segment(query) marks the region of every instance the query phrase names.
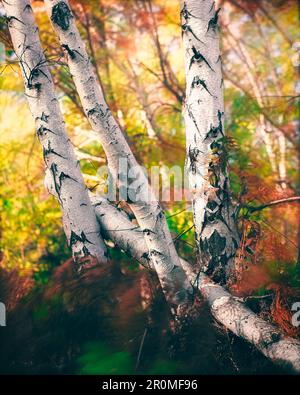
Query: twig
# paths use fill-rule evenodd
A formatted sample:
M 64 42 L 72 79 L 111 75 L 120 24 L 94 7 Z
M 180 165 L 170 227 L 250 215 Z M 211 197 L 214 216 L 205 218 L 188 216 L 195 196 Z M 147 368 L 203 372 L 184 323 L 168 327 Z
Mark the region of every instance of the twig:
M 295 196 L 293 197 L 285 198 L 277 200 L 267 203 L 255 207 L 251 206 L 246 206 L 246 207 L 249 211 L 251 213 L 263 210 L 263 209 L 277 205 L 284 203 L 294 202 L 296 201 L 300 201 L 300 196 Z
M 251 295 L 244 297 L 235 297 L 235 299 L 241 302 L 245 302 L 250 299 L 262 299 L 270 297 L 274 296 L 273 295 L 273 293 L 268 294 L 259 296 L 261 295 Z
M 140 359 L 143 347 L 145 340 L 148 330 L 148 328 L 145 328 L 142 338 L 139 349 L 137 360 L 135 367 L 135 372 L 138 369 L 140 361 Z

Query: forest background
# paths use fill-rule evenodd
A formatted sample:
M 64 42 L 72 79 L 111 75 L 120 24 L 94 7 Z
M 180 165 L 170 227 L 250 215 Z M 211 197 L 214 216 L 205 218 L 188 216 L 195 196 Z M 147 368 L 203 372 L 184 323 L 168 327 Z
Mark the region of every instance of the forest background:
M 104 273 L 79 283 L 62 272 L 71 255 L 62 229 L 60 207 L 44 186 L 44 165 L 41 150 L 34 131 L 34 124 L 24 95 L 21 75 L 11 44 L 4 15 L 0 8 L 0 126 L 0 263 L 2 283 L 0 301 L 5 301 L 13 319 L 26 327 L 26 331 L 10 334 L 11 343 L 14 335 L 16 345 L 10 353 L 8 366 L 0 365 L 5 372 L 131 373 L 135 371 L 161 373 L 180 373 L 186 369 L 187 350 L 172 358 L 164 356 L 164 350 L 170 348 L 163 323 L 156 323 L 155 330 L 143 343 L 143 353 L 139 352 L 144 335 L 145 319 L 140 303 L 140 291 L 147 281 L 137 269 L 137 264 L 117 249 L 110 249 L 110 259 L 119 263 L 121 278 L 106 277 Z M 241 258 L 236 260 L 238 276 L 230 291 L 241 297 L 248 297 L 253 308 L 281 327 L 288 335 L 299 336 L 299 330 L 291 324 L 291 304 L 300 299 L 299 222 L 299 202 L 285 200 L 300 195 L 298 164 L 299 151 L 298 104 L 300 85 L 298 80 L 300 43 L 297 39 L 298 15 L 297 1 L 269 1 L 223 0 L 222 4 L 221 35 L 225 93 L 227 145 L 232 189 L 235 201 L 240 205 L 239 226 L 242 237 Z M 81 0 L 71 2 L 81 32 L 112 111 L 127 134 L 130 145 L 139 162 L 149 169 L 153 166 L 185 166 L 185 135 L 182 111 L 185 90 L 184 57 L 179 16 L 179 2 L 172 0 Z M 83 112 L 63 55 L 45 12 L 42 1 L 33 1 L 44 49 L 49 59 L 69 135 L 74 145 L 86 183 L 92 191 L 101 190 L 97 171 L 105 162 L 105 156 L 97 138 L 90 129 Z M 229 335 L 225 345 L 221 345 L 224 334 L 211 321 L 208 312 L 203 311 L 204 318 L 200 328 L 204 335 L 188 364 L 192 372 L 213 373 L 221 368 L 224 373 L 268 371 L 274 369 L 254 351 L 246 358 L 242 351 L 248 348 Z M 162 201 L 180 256 L 192 261 L 196 257 L 192 215 L 188 201 Z M 161 342 L 151 351 L 151 337 L 158 334 Z M 265 207 L 268 203 L 284 199 L 282 203 Z M 114 302 L 106 302 L 105 288 Z M 209 362 L 203 365 L 203 349 Z M 53 318 L 58 318 L 58 325 L 54 327 Z M 33 345 L 27 344 L 34 335 Z

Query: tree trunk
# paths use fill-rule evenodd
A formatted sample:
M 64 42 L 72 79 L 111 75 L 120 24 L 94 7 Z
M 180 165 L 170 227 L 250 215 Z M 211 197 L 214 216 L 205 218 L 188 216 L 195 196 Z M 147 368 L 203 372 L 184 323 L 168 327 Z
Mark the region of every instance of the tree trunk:
M 220 10 L 215 10 L 214 1 L 210 0 L 187 0 L 182 2 L 181 14 L 183 39 L 185 54 L 186 82 L 186 100 L 184 113 L 186 126 L 187 154 L 186 166 L 193 195 L 193 205 L 196 239 L 200 254 L 200 263 L 202 271 L 212 276 L 217 281 L 224 283 L 231 273 L 234 266 L 234 258 L 239 242 L 235 214 L 231 201 L 227 162 L 226 143 L 224 129 L 223 81 L 218 32 L 218 17 Z
M 93 129 L 98 135 L 107 157 L 109 168 L 115 180 L 119 180 L 119 190 L 121 188 L 131 195 L 126 197 L 144 234 L 148 248 L 148 253 L 154 265 L 164 292 L 170 304 L 176 306 L 187 301 L 188 295 L 183 292 L 178 279 L 183 275 L 178 256 L 163 212 L 152 190 L 148 185 L 148 180 L 142 168 L 138 165 L 122 132 L 106 103 L 101 87 L 98 83 L 84 45 L 74 21 L 74 17 L 67 1 L 53 0 L 45 0 L 46 8 L 54 29 L 59 37 L 62 48 L 66 51 L 68 64 L 71 73 L 86 115 Z M 133 177 L 138 181 L 138 186 L 134 191 L 120 181 L 124 176 L 127 182 L 129 173 L 135 172 Z M 120 174 L 120 160 L 126 163 L 127 173 Z
M 91 264 L 95 261 L 107 262 L 106 248 L 100 234 L 100 228 L 90 201 L 72 145 L 66 133 L 64 122 L 60 110 L 58 101 L 55 95 L 53 82 L 40 41 L 31 6 L 29 0 L 15 0 L 10 2 L 2 1 L 7 15 L 8 25 L 16 54 L 20 63 L 25 87 L 25 93 L 33 116 L 35 120 L 37 135 L 42 146 L 46 170 L 45 183 L 49 190 L 57 199 L 62 207 L 64 227 L 74 258 L 80 267 L 85 264 Z
M 215 319 L 225 327 L 235 334 L 251 343 L 267 357 L 275 363 L 300 374 L 300 344 L 299 340 L 284 336 L 278 328 L 258 316 L 221 286 L 215 283 L 205 274 L 195 272 L 191 264 L 184 260 L 180 259 L 181 264 L 189 280 L 193 286 L 199 290 L 201 294 L 207 302 Z M 141 229 L 131 222 L 127 215 L 104 199 L 97 199 L 93 202 L 95 208 L 96 214 L 101 224 L 104 239 L 112 240 L 115 244 L 129 255 L 133 257 L 146 267 L 152 267 L 148 257 L 148 248 L 145 242 Z M 182 283 L 182 288 L 186 288 L 187 283 Z

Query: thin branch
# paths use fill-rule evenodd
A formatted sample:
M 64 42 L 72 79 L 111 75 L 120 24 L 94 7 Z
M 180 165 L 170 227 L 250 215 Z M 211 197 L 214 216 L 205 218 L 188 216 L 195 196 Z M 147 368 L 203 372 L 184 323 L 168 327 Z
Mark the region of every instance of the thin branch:
M 255 212 L 260 211 L 266 208 L 278 205 L 285 203 L 295 202 L 299 202 L 300 200 L 300 196 L 297 196 L 293 197 L 285 198 L 269 202 L 255 207 L 251 206 L 246 206 L 250 213 L 254 213 Z

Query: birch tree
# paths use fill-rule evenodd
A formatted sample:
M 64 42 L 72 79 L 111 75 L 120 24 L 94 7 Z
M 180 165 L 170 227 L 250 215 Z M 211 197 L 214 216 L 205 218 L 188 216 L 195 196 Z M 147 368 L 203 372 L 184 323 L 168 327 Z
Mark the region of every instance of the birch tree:
M 234 297 L 220 285 L 214 282 L 204 273 L 199 273 L 190 263 L 183 259 L 179 259 L 183 268 L 193 286 L 199 290 L 202 296 L 207 302 L 213 316 L 222 325 L 236 335 L 246 340 L 252 344 L 268 358 L 277 364 L 294 371 L 300 373 L 300 344 L 299 340 L 284 336 L 275 326 L 258 316 L 243 303 L 243 299 Z M 99 219 L 104 238 L 113 242 L 130 256 L 135 258 L 144 266 L 151 269 L 155 269 L 147 257 L 147 252 L 148 248 L 143 237 L 143 233 L 128 217 L 125 213 L 121 211 L 104 199 L 95 199 L 93 202 L 97 216 Z M 182 287 L 187 286 L 182 282 Z
M 11 37 L 16 55 L 20 64 L 25 88 L 25 92 L 31 112 L 35 120 L 36 132 L 43 149 L 43 154 L 46 167 L 45 183 L 50 193 L 56 197 L 62 208 L 64 229 L 75 260 L 80 266 L 92 264 L 95 259 L 103 263 L 107 261 L 106 248 L 100 234 L 100 228 L 98 223 L 88 195 L 88 191 L 84 183 L 78 162 L 75 156 L 71 142 L 67 135 L 64 122 L 61 114 L 58 101 L 55 94 L 53 82 L 44 52 L 40 44 L 38 29 L 35 24 L 32 9 L 29 0 L 12 0 L 8 2 L 3 1 Z
M 211 0 L 187 0 L 181 2 L 181 23 L 185 55 L 186 85 L 186 99 L 184 113 L 186 132 L 187 159 L 186 164 L 190 184 L 193 194 L 193 206 L 196 240 L 199 250 L 199 259 L 202 271 L 209 274 L 219 281 L 225 282 L 233 271 L 235 254 L 239 244 L 239 239 L 235 221 L 235 211 L 231 201 L 229 179 L 227 167 L 226 139 L 224 129 L 223 79 L 219 44 L 218 23 L 220 9 L 215 9 L 215 2 Z
M 57 137 L 55 148 L 65 148 L 63 157 L 68 163 L 59 161 L 58 165 L 65 169 L 63 165 L 67 166 L 70 175 L 74 176 L 74 185 L 79 184 L 81 188 L 74 191 L 77 198 L 84 190 L 85 203 L 82 207 L 89 207 L 90 219 L 98 218 L 102 235 L 106 240 L 113 240 L 116 245 L 145 266 L 153 270 L 160 269 L 163 262 L 153 259 L 149 245 L 152 241 L 145 237 L 145 230 L 142 226 L 138 227 L 130 221 L 126 214 L 104 199 L 94 199 L 92 207 L 73 153 L 72 147 L 66 135 L 59 106 L 55 97 L 50 73 L 46 66 L 46 61 L 43 56 L 43 65 L 37 67 L 38 72 L 34 72 L 28 88 L 28 74 L 23 70 L 29 67 L 30 75 L 40 58 L 34 59 L 34 55 L 43 55 L 29 2 L 24 0 L 18 0 L 6 8 L 14 45 L 22 67 L 25 84 L 26 94 L 31 96 L 30 106 L 35 117 L 40 113 L 41 109 L 49 112 L 48 118 L 41 125 L 39 118 L 36 120 L 39 127 L 43 126 L 51 129 L 46 131 L 47 140 L 44 146 L 44 140 L 40 137 L 43 147 L 48 147 L 48 140 L 52 144 L 52 134 Z M 300 344 L 297 340 L 283 336 L 277 328 L 257 316 L 236 298 L 232 297 L 223 287 L 213 282 L 205 273 L 201 273 L 186 261 L 178 257 L 172 243 L 176 258 L 178 262 L 178 266 L 172 269 L 167 279 L 160 275 L 160 279 L 167 297 L 171 304 L 180 304 L 190 292 L 190 283 L 199 290 L 210 306 L 213 316 L 223 325 L 237 335 L 242 337 L 253 344 L 265 355 L 273 361 L 284 366 L 291 368 L 296 372 L 300 372 Z M 74 224 L 69 220 L 68 210 L 79 208 L 63 205 L 69 199 L 64 199 L 63 193 L 71 192 L 68 188 L 62 191 L 62 182 L 58 193 L 55 188 L 55 176 L 48 181 L 49 189 L 58 199 L 63 201 L 62 206 L 64 214 L 65 227 L 71 229 Z M 95 246 L 103 248 L 103 241 L 99 234 L 99 239 L 95 241 Z M 115 131 L 110 129 L 110 122 L 106 120 L 107 133 Z M 50 151 L 50 159 L 57 156 L 56 151 Z M 117 156 L 119 152 L 108 151 L 112 157 Z M 60 120 L 61 129 L 56 125 L 55 120 Z M 123 135 L 113 135 L 112 139 L 118 137 L 125 139 Z M 84 218 L 78 218 L 79 224 L 84 224 Z M 174 273 L 177 269 L 175 287 L 174 285 Z M 179 296 L 173 291 L 181 292 L 183 299 Z M 49 159 L 45 158 L 46 163 L 49 170 Z M 70 215 L 74 218 L 76 211 L 72 211 Z M 160 225 L 166 219 L 162 215 Z M 28 33 L 33 35 L 28 42 Z M 41 84 L 32 88 L 31 84 Z M 163 241 L 159 239 L 161 249 Z M 69 177 L 62 176 L 62 181 Z M 171 289 L 166 288 L 170 283 Z M 14 25 L 15 20 L 19 23 Z M 146 177 L 143 181 L 147 183 Z M 85 78 L 85 74 L 80 78 Z M 149 204 L 146 200 L 145 205 Z
M 148 248 L 148 254 L 154 265 L 162 287 L 170 303 L 175 306 L 187 302 L 188 296 L 183 290 L 179 281 L 184 275 L 163 211 L 148 183 L 147 177 L 142 169 L 138 164 L 119 125 L 108 107 L 101 87 L 97 80 L 93 67 L 75 23 L 74 16 L 67 1 L 53 0 L 45 0 L 46 9 L 53 27 L 59 38 L 61 46 L 66 53 L 68 65 L 76 87 L 85 113 L 94 131 L 98 133 L 100 141 L 106 154 L 109 168 L 120 189 L 126 190 L 129 204 L 144 234 Z M 130 172 L 138 183 L 133 191 L 126 183 Z M 127 174 L 120 174 L 120 163 L 126 161 Z M 126 182 L 122 181 L 125 176 Z

